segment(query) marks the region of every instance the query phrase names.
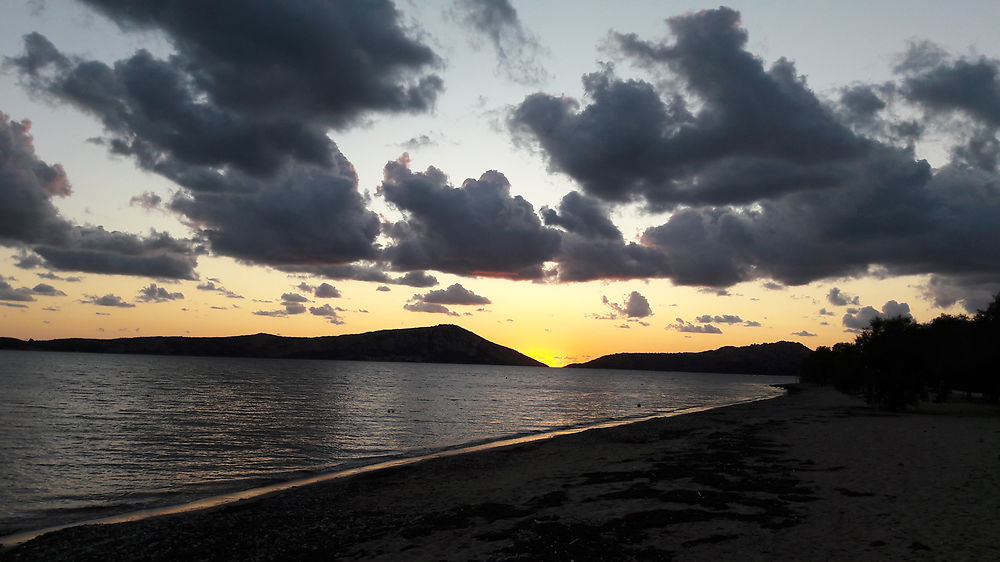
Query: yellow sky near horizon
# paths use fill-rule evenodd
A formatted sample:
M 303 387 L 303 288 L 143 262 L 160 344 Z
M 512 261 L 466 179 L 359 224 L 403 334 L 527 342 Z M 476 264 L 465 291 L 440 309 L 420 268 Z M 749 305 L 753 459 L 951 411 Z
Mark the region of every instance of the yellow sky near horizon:
M 889 299 L 907 303 L 916 319 L 926 322 L 944 311 L 934 308 L 920 295 L 926 280 L 918 276 L 885 280 L 848 279 L 771 291 L 758 281 L 732 286 L 721 295 L 701 288 L 674 286 L 668 279 L 552 284 L 485 278 L 463 278 L 435 273 L 440 283 L 431 289 L 368 282 L 325 280 L 240 264 L 228 258 L 202 258 L 201 281 L 159 282 L 132 276 L 79 275 L 81 282 L 40 278 L 41 270 L 27 271 L 14 268 L 10 257 L 0 263 L 0 273 L 13 288 L 32 288 L 43 282 L 66 294 L 62 296 L 33 295 L 34 301 L 22 302 L 7 301 L 0 309 L 0 336 L 40 339 L 75 337 L 107 338 L 145 336 L 229 336 L 262 332 L 288 336 L 305 337 L 346 334 L 451 323 L 463 327 L 491 341 L 512 348 L 554 367 L 619 352 L 686 352 L 785 340 L 800 342 L 811 348 L 854 339 L 855 333 L 846 332 L 841 319 L 848 310 L 870 305 L 879 310 Z M 487 305 L 447 305 L 458 316 L 404 310 L 414 295 L 456 284 L 492 301 Z M 621 306 L 634 290 L 649 301 L 650 316 L 630 318 L 618 313 L 602 299 Z M 307 297 L 305 313 L 271 317 L 253 313 L 282 310 L 281 294 L 294 293 Z M 142 302 L 136 296 L 151 283 L 184 297 L 162 302 Z M 319 298 L 296 286 L 303 282 L 314 287 L 325 281 L 339 289 L 340 298 Z M 850 297 L 858 297 L 858 305 L 834 306 L 825 297 L 834 286 Z M 132 307 L 103 306 L 86 301 L 109 294 L 118 296 Z M 311 314 L 308 308 L 333 307 L 343 324 L 331 324 L 327 317 Z M 215 284 L 244 298 L 227 298 L 222 292 L 197 289 L 210 277 L 219 281 Z M 721 333 L 680 332 L 678 319 L 691 326 L 714 325 Z M 698 316 L 737 317 L 741 322 L 699 322 Z M 58 274 L 66 280 L 74 275 Z

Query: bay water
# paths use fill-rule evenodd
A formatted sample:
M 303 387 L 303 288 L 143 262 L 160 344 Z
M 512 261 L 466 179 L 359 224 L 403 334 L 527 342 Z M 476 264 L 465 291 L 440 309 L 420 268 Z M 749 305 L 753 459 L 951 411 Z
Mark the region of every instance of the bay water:
M 684 409 L 761 399 L 781 394 L 772 384 L 792 382 L 790 377 L 609 370 L 338 361 L 191 357 L 0 351 L 0 535 L 181 502 L 396 458 L 412 457 L 474 443 L 669 413 Z

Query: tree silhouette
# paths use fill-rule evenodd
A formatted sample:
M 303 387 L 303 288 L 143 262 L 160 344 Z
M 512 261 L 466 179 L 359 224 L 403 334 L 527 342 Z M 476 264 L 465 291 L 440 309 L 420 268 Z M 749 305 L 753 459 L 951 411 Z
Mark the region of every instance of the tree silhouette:
M 803 380 L 823 384 L 831 384 L 840 391 L 855 394 L 863 393 L 868 401 L 886 409 L 898 410 L 931 398 L 944 401 L 952 391 L 961 390 L 969 397 L 976 393 L 995 403 L 1000 400 L 1000 294 L 998 292 L 986 309 L 979 311 L 972 320 L 966 316 L 942 315 L 926 324 L 919 324 L 909 317 L 874 318 L 869 327 L 861 332 L 852 343 L 840 343 L 830 348 L 821 346 L 809 356 L 804 367 Z

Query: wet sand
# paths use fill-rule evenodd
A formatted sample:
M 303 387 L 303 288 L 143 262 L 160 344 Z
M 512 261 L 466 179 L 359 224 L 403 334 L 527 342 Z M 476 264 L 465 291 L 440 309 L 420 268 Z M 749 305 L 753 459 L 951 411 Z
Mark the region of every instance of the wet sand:
M 828 389 L 807 388 L 781 398 L 555 438 L 551 440 L 450 457 L 315 484 L 212 509 L 121 524 L 78 527 L 52 533 L 0 553 L 0 560 L 606 560 L 803 559 L 814 560 L 1000 560 L 1000 408 L 956 400 L 953 404 L 924 406 L 916 413 L 887 414 Z

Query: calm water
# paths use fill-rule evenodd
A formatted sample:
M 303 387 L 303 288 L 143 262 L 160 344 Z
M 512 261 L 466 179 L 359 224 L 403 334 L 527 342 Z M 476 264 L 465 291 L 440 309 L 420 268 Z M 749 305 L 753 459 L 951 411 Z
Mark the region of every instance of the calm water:
M 563 428 L 777 395 L 770 384 L 792 380 L 786 377 L 366 362 L 167 357 L 0 351 L 0 533 L 92 518 L 151 506 L 173 504 L 209 495 L 398 456 L 411 456 L 458 445 Z

